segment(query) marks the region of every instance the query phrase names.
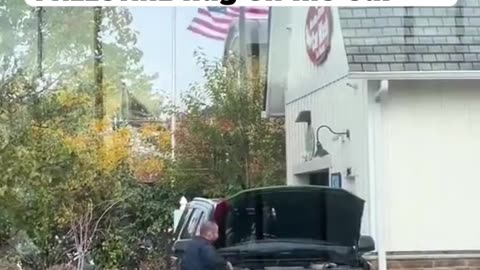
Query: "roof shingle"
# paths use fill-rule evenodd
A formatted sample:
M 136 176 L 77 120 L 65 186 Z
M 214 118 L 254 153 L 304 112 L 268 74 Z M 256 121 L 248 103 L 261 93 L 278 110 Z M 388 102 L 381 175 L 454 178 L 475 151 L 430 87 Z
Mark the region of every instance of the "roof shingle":
M 395 7 L 373 8 L 339 8 L 343 36 L 351 70 L 368 72 L 401 71 L 462 70 L 480 70 L 480 0 L 459 0 L 456 6 L 452 7 Z

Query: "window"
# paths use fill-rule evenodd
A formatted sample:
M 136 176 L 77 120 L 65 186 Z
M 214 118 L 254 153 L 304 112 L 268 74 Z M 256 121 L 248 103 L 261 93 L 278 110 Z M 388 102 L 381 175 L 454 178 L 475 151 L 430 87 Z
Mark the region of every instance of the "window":
M 225 228 L 226 237 L 225 246 L 230 246 L 241 243 L 266 239 L 273 239 L 277 238 L 288 239 L 305 239 L 309 241 L 327 241 L 331 243 L 339 243 L 351 245 L 349 237 L 344 232 L 349 230 L 342 226 L 346 216 L 353 216 L 352 211 L 355 207 L 350 206 L 346 207 L 348 200 L 346 200 L 344 206 L 336 203 L 342 200 L 336 194 L 326 195 L 318 192 L 294 193 L 281 192 L 277 193 L 264 194 L 246 199 L 233 205 L 226 215 L 226 230 Z
M 188 224 L 188 220 L 190 219 L 192 211 L 192 208 L 188 208 L 187 210 L 186 208 L 182 215 L 177 226 L 177 231 L 176 235 L 177 235 L 182 232 L 182 229 Z
M 207 217 L 204 212 L 202 212 L 200 217 L 198 225 L 196 231 L 196 235 L 199 235 L 200 231 L 200 226 L 205 220 L 206 222 L 206 217 Z
M 188 223 L 182 232 L 181 239 L 188 239 L 194 237 L 196 233 L 200 223 L 200 221 L 204 215 L 203 211 L 199 209 L 193 209 L 193 211 Z
M 313 173 L 309 175 L 309 179 L 310 185 L 316 185 L 325 186 L 329 186 L 329 171 L 327 170 L 319 172 L 316 173 Z

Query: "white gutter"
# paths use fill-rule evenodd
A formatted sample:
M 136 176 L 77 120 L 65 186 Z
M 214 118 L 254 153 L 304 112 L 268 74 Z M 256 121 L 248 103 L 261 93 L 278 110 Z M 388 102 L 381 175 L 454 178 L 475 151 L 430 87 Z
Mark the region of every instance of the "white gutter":
M 381 82 L 378 90 L 374 93 L 369 94 L 368 96 L 374 96 L 368 100 L 369 126 L 369 134 L 368 138 L 369 152 L 369 168 L 370 188 L 369 190 L 371 206 L 371 221 L 372 230 L 375 234 L 375 239 L 377 250 L 378 270 L 387 270 L 387 261 L 384 234 L 384 195 L 385 189 L 384 187 L 385 179 L 383 159 L 384 159 L 382 115 L 382 110 L 381 99 L 377 98 L 382 94 L 388 92 L 388 81 L 384 82 Z
M 380 80 L 461 80 L 480 79 L 480 71 L 401 71 L 397 72 L 349 72 L 349 79 L 357 79 Z

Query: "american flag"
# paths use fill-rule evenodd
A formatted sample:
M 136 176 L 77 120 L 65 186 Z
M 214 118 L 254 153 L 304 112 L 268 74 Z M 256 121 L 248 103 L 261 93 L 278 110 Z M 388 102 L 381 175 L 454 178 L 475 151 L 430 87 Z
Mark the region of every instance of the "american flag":
M 205 37 L 217 40 L 226 40 L 231 24 L 240 16 L 240 7 L 208 7 L 206 8 L 199 8 L 196 16 L 187 29 L 195 33 Z M 245 7 L 245 19 L 250 20 L 263 20 L 268 19 L 269 13 L 269 7 Z

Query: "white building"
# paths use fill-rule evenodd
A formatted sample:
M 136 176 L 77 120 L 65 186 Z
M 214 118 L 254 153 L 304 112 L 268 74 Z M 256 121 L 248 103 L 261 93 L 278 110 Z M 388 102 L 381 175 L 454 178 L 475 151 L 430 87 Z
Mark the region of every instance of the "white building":
M 376 259 L 380 269 L 392 268 L 466 268 L 479 266 L 480 248 L 480 216 L 475 214 L 476 206 L 480 205 L 480 177 L 476 174 L 480 147 L 480 0 L 464 0 L 454 8 L 361 8 L 349 9 L 301 7 L 291 8 L 271 8 L 266 111 L 267 116 L 285 117 L 287 136 L 287 162 L 288 184 L 338 184 L 340 177 L 341 187 L 353 192 L 366 200 L 362 232 L 375 238 L 377 246 Z M 308 136 L 307 122 L 310 113 L 312 131 L 325 124 L 336 132 L 349 131 L 349 139 L 346 135 L 335 136 L 326 128 L 320 129 L 318 139 L 329 154 L 315 158 L 314 138 Z

